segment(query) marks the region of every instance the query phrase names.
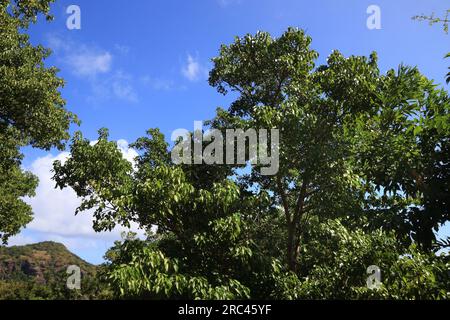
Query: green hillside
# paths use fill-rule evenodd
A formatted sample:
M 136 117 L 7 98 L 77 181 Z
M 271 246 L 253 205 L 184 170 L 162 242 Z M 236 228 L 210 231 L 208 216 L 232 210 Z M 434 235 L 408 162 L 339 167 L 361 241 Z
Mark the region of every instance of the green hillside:
M 90 299 L 97 295 L 100 289 L 94 276 L 96 275 L 98 267 L 88 263 L 72 253 L 62 244 L 53 242 L 43 242 L 35 244 L 22 246 L 4 247 L 0 247 L 0 299 Z M 71 274 L 67 274 L 67 268 L 72 265 L 75 265 L 81 268 L 81 290 L 69 290 L 66 285 L 67 279 Z

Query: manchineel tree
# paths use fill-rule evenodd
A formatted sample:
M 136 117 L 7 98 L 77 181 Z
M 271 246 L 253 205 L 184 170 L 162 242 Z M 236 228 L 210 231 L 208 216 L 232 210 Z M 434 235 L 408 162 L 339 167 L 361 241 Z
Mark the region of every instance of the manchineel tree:
M 30 146 L 47 150 L 53 147 L 64 149 L 64 141 L 69 139 L 68 129 L 71 123 L 78 123 L 77 118 L 65 109 L 65 101 L 61 98 L 60 90 L 64 83 L 62 79 L 57 76 L 57 69 L 53 67 L 46 67 L 44 63 L 46 58 L 50 55 L 50 51 L 39 45 L 35 46 L 29 42 L 29 37 L 26 32 L 31 23 L 36 22 L 38 15 L 43 14 L 50 21 L 49 8 L 52 0 L 40 0 L 36 1 L 22 0 L 0 0 L 0 241 L 5 244 L 10 236 L 18 233 L 22 227 L 32 220 L 32 210 L 22 199 L 26 196 L 33 196 L 37 183 L 37 178 L 30 173 L 22 170 L 21 163 L 23 156 L 20 151 L 21 147 Z
M 60 188 L 71 187 L 84 200 L 77 211 L 95 209 L 95 231 L 110 230 L 117 224 L 129 226 L 132 221 L 148 232 L 148 239 L 144 241 L 130 237 L 116 244 L 106 255 L 108 262 L 103 276 L 119 298 L 198 298 L 202 299 L 259 298 L 291 299 L 330 298 L 356 299 L 361 298 L 428 299 L 449 298 L 450 287 L 448 254 L 434 254 L 442 247 L 432 232 L 448 220 L 449 146 L 449 95 L 415 69 L 403 65 L 382 75 L 378 68 L 376 55 L 345 57 L 337 51 L 332 52 L 325 65 L 315 66 L 319 54 L 310 48 L 311 40 L 302 30 L 290 28 L 277 39 L 263 32 L 235 39 L 234 43 L 222 46 L 218 57 L 214 58 L 209 83 L 224 95 L 232 91 L 237 98 L 228 109 L 218 109 L 216 117 L 209 122 L 210 128 L 280 129 L 279 172 L 272 176 L 261 175 L 259 165 L 240 172 L 240 166 L 200 165 L 177 165 L 172 162 L 169 147 L 163 135 L 155 128 L 132 145 L 140 154 L 133 165 L 123 158 L 114 141 L 109 141 L 107 129 L 99 130 L 99 141 L 94 146 L 79 133 L 73 137 L 70 158 L 64 163 L 56 162 L 54 179 Z M 380 266 L 384 278 L 378 290 L 367 289 L 367 268 L 371 265 Z

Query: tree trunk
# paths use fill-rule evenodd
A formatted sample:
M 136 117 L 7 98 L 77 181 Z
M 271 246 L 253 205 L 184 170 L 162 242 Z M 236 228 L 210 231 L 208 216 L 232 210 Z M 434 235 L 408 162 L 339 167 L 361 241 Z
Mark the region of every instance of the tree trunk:
M 295 244 L 294 233 L 295 227 L 294 227 L 292 222 L 288 224 L 288 228 L 287 249 L 287 262 L 289 270 L 295 272 L 296 266 L 296 262 L 294 258 L 294 254 L 295 250 L 294 245 Z
M 288 229 L 287 250 L 287 259 L 288 267 L 290 271 L 295 272 L 297 271 L 297 263 L 298 251 L 298 247 L 296 239 L 296 227 L 294 223 L 295 222 L 292 222 L 288 223 Z
M 280 176 L 277 177 L 278 189 L 279 193 L 281 197 L 284 210 L 286 218 L 286 222 L 288 234 L 287 239 L 287 261 L 288 269 L 293 272 L 297 272 L 298 266 L 297 261 L 299 254 L 300 243 L 298 237 L 298 227 L 304 212 L 304 207 L 308 182 L 307 180 L 303 181 L 299 196 L 295 207 L 291 212 L 286 193 Z
M 298 270 L 298 264 L 297 260 L 299 255 L 300 248 L 300 244 L 299 233 L 300 232 L 299 228 L 304 211 L 305 200 L 307 195 L 308 180 L 305 180 L 302 185 L 295 209 L 293 213 L 292 220 L 288 222 L 288 266 L 290 271 L 297 272 Z

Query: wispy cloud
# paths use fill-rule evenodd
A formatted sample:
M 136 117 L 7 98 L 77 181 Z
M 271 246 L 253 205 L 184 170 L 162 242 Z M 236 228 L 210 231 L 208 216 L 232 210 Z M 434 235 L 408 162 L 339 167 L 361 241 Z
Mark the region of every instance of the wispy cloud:
M 112 69 L 113 56 L 110 52 L 93 46 L 89 46 L 85 44 L 76 43 L 70 40 L 61 38 L 54 34 L 52 34 L 47 37 L 48 46 L 49 45 L 63 65 L 73 74 L 84 77 L 88 76 L 92 77 L 98 74 L 107 73 Z
M 80 76 L 95 76 L 98 74 L 107 73 L 111 70 L 112 60 L 112 55 L 108 52 L 97 52 L 90 50 L 86 50 L 80 53 L 72 54 L 67 56 L 67 62 L 72 69 L 73 73 Z
M 140 77 L 139 81 L 141 85 L 142 85 L 146 88 L 157 91 L 181 91 L 186 89 L 186 86 L 176 82 L 173 79 L 161 77 L 152 77 L 148 75 L 147 75 Z
M 198 59 L 189 54 L 188 54 L 186 62 L 181 71 L 184 77 L 188 79 L 190 81 L 197 81 L 202 78 L 206 78 L 207 74 L 207 70 L 204 66 L 199 63 Z
M 133 80 L 131 76 L 120 71 L 115 73 L 111 80 L 112 87 L 112 91 L 115 96 L 121 99 L 130 101 L 131 102 L 138 102 L 138 97 L 132 84 Z
M 97 104 L 114 98 L 133 103 L 138 101 L 138 95 L 134 87 L 133 77 L 117 69 L 113 64 L 114 60 L 114 56 L 110 51 L 102 49 L 96 46 L 91 46 L 84 44 L 77 43 L 73 41 L 61 38 L 55 35 L 50 35 L 48 38 L 48 44 L 54 51 L 57 57 L 68 72 L 82 80 L 86 81 L 90 86 L 91 92 L 86 94 L 86 98 L 88 102 Z M 116 45 L 113 50 L 117 52 L 121 55 L 126 55 L 130 49 L 124 46 Z
M 122 71 L 116 71 L 103 77 L 97 77 L 90 80 L 91 89 L 92 91 L 87 97 L 88 102 L 92 104 L 98 104 L 114 98 L 131 103 L 135 103 L 139 101 L 139 98 L 134 86 L 135 82 L 132 76 Z

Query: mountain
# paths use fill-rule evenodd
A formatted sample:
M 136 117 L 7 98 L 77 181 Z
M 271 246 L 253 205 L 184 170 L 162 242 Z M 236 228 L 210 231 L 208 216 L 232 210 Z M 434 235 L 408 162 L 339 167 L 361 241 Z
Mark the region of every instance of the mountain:
M 43 242 L 41 243 L 21 246 L 5 247 L 0 247 L 0 299 L 88 299 L 93 297 L 100 290 L 100 285 L 95 278 L 99 267 L 88 263 L 69 251 L 63 244 L 52 242 Z M 66 285 L 68 277 L 73 273 L 67 273 L 67 268 L 72 265 L 78 266 L 81 271 L 81 290 L 69 290 Z
M 40 243 L 22 246 L 4 247 L 0 247 L 0 280 L 12 280 L 32 278 L 39 283 L 46 284 L 50 279 L 49 278 L 56 274 L 67 270 L 68 266 L 73 265 L 79 266 L 82 274 L 95 274 L 96 270 L 95 266 L 88 263 L 69 251 L 63 244 L 52 242 L 42 242 Z

